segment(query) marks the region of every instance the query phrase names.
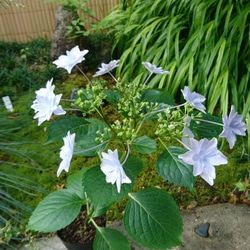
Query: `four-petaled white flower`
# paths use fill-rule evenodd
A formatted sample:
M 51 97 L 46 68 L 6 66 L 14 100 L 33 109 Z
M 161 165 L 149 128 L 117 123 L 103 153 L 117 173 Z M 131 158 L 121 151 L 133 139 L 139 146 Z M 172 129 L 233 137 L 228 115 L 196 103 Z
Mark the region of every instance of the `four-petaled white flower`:
M 161 68 L 163 67 L 156 67 L 156 65 L 154 65 L 148 62 L 142 62 L 142 63 L 145 67 L 145 68 L 151 72 L 151 73 L 160 74 L 166 74 L 170 75 L 170 72 L 169 71 L 165 71 Z
M 207 182 L 211 185 L 213 185 L 214 181 L 213 181 L 216 177 L 215 169 L 214 166 L 222 165 L 223 164 L 227 164 L 227 159 L 217 148 L 217 139 L 215 138 L 211 139 L 210 141 L 206 138 L 199 141 L 195 139 L 191 138 L 190 137 L 191 147 L 190 145 L 190 150 L 184 154 L 177 156 L 181 159 L 186 163 L 192 165 L 193 165 L 193 172 L 194 176 L 198 176 L 199 175 Z
M 126 183 L 131 183 L 131 181 L 126 175 L 126 174 L 123 169 L 122 165 L 119 160 L 118 156 L 118 152 L 116 148 L 114 151 L 108 150 L 108 153 L 102 152 L 102 162 L 100 166 L 102 171 L 106 176 L 106 182 L 114 184 L 116 181 L 117 190 L 120 194 L 121 184 Z
M 56 60 L 52 62 L 57 65 L 57 68 L 63 68 L 67 70 L 69 74 L 70 74 L 73 67 L 77 64 L 85 60 L 84 56 L 88 53 L 88 50 L 86 50 L 80 51 L 79 47 L 77 46 L 76 46 L 69 51 L 65 51 L 67 55 L 62 55 Z
M 51 81 L 47 81 L 46 88 L 42 88 L 34 93 L 36 93 L 36 98 L 33 103 L 31 107 L 35 111 L 36 115 L 32 118 L 37 119 L 38 117 L 38 126 L 43 122 L 46 120 L 49 121 L 52 114 L 58 115 L 62 115 L 66 113 L 59 104 L 62 95 L 63 94 L 55 95 L 53 91 L 55 86 L 53 85 L 52 84 L 53 79 L 49 80 Z
M 93 74 L 93 77 L 100 76 L 110 72 L 111 71 L 115 68 L 119 66 L 119 60 L 113 60 L 107 64 L 103 63 L 102 62 L 101 67 L 97 68 L 99 69 L 95 74 L 94 76 Z
M 58 169 L 57 174 L 57 176 L 58 178 L 61 173 L 63 169 L 64 170 L 67 172 L 68 172 L 70 164 L 73 154 L 74 145 L 75 137 L 75 133 L 71 134 L 70 135 L 70 131 L 68 131 L 67 136 L 63 138 L 64 142 L 64 146 L 61 147 L 60 156 L 60 157 L 62 160 Z
M 223 122 L 223 130 L 221 134 L 218 136 L 223 137 L 225 137 L 229 143 L 230 149 L 232 149 L 233 148 L 236 141 L 236 135 L 246 136 L 245 135 L 247 134 L 245 132 L 247 128 L 247 125 L 242 121 L 243 117 L 242 115 L 238 115 L 238 113 L 234 111 L 236 110 L 232 104 L 231 109 L 229 116 L 224 115 L 222 116 Z
M 185 100 L 189 103 L 191 107 L 195 108 L 204 113 L 205 113 L 206 107 L 202 104 L 206 99 L 205 97 L 195 92 L 192 92 L 191 94 L 189 87 L 185 85 L 184 90 L 181 90 L 183 94 Z

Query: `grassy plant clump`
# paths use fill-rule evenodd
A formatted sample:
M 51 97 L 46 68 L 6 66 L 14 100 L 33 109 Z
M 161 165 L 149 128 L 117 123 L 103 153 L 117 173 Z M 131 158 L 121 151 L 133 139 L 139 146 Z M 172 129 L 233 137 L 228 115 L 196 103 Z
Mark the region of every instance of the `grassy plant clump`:
M 116 74 L 125 81 L 130 81 L 135 75 L 142 83 L 146 77 L 142 70 L 142 62 L 150 62 L 171 72 L 171 76 L 155 76 L 150 82 L 151 87 L 157 86 L 161 88 L 165 88 L 174 95 L 187 84 L 192 91 L 196 90 L 207 98 L 206 103 L 207 110 L 210 114 L 215 110 L 226 115 L 230 105 L 235 105 L 236 110 L 245 117 L 248 115 L 250 107 L 249 81 L 250 73 L 250 66 L 249 62 L 250 50 L 249 30 L 250 4 L 248 0 L 235 1 L 211 0 L 173 0 L 169 1 L 161 0 L 150 1 L 134 0 L 128 6 L 120 5 L 108 16 L 100 24 L 113 35 L 115 40 L 113 50 L 121 57 L 120 66 Z

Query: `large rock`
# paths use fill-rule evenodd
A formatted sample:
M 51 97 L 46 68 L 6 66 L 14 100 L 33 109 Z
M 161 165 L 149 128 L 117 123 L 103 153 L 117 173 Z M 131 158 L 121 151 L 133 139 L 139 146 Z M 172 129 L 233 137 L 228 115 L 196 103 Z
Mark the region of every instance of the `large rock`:
M 55 29 L 52 40 L 51 49 L 51 58 L 52 60 L 56 60 L 60 55 L 64 55 L 66 54 L 66 50 L 71 50 L 74 46 L 79 45 L 80 50 L 87 49 L 89 49 L 89 38 L 85 36 L 78 37 L 73 39 L 65 36 L 67 32 L 68 31 L 66 27 L 70 25 L 72 20 L 76 20 L 80 16 L 78 16 L 77 12 L 71 11 L 69 11 L 63 8 L 63 6 L 60 6 L 57 11 L 55 17 Z

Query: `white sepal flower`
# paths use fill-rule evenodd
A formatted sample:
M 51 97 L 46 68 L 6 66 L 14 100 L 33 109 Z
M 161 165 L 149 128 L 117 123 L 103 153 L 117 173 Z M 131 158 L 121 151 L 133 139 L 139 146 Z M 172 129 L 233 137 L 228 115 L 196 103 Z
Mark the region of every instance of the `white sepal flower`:
M 102 171 L 106 176 L 106 182 L 109 183 L 114 184 L 116 181 L 117 190 L 120 194 L 121 184 L 126 183 L 131 183 L 131 181 L 126 175 L 126 174 L 123 169 L 122 165 L 119 160 L 118 156 L 118 152 L 116 148 L 114 151 L 108 150 L 108 153 L 102 152 L 102 162 L 100 166 Z
M 195 108 L 200 111 L 204 113 L 205 113 L 206 107 L 202 104 L 206 99 L 205 97 L 195 92 L 192 92 L 191 94 L 189 87 L 185 85 L 184 90 L 181 90 L 183 94 L 184 98 L 191 106 L 191 107 Z
M 62 108 L 61 105 L 59 105 L 62 94 L 56 95 L 53 92 L 55 86 L 53 85 L 52 84 L 53 79 L 49 80 L 51 81 L 47 81 L 46 88 L 42 88 L 34 93 L 37 93 L 36 98 L 31 106 L 32 110 L 33 108 L 36 114 L 33 118 L 36 119 L 38 118 L 38 126 L 43 122 L 47 120 L 48 121 L 49 121 L 52 114 L 58 115 L 62 115 L 66 113 Z
M 151 72 L 151 73 L 160 74 L 166 74 L 170 75 L 170 72 L 169 71 L 165 71 L 161 68 L 163 67 L 156 67 L 156 65 L 154 65 L 148 62 L 142 62 L 142 63 L 145 67 L 145 68 Z
M 247 128 L 247 124 L 242 121 L 243 117 L 242 115 L 238 115 L 238 113 L 234 111 L 236 110 L 232 104 L 231 109 L 229 116 L 224 115 L 222 116 L 223 124 L 223 130 L 221 134 L 218 136 L 223 137 L 225 137 L 229 143 L 230 149 L 232 149 L 233 148 L 236 141 L 236 135 L 246 136 L 245 135 L 247 134 L 245 132 Z
M 202 139 L 199 141 L 195 139 L 191 138 L 190 141 L 191 143 L 190 150 L 184 154 L 177 156 L 181 159 L 186 163 L 192 165 L 193 165 L 193 172 L 194 176 L 198 176 L 199 175 L 207 182 L 211 185 L 215 184 L 214 183 L 214 179 L 216 178 L 216 175 L 214 166 L 216 166 L 229 163 L 228 162 L 226 156 L 223 155 L 217 148 L 217 139 L 215 138 L 209 141 L 208 139 Z
M 68 131 L 67 136 L 63 138 L 64 142 L 64 146 L 61 147 L 60 156 L 60 157 L 62 160 L 58 169 L 57 174 L 57 176 L 58 178 L 61 173 L 63 169 L 64 170 L 67 172 L 68 172 L 70 164 L 73 154 L 74 145 L 75 137 L 75 133 L 71 134 L 70 135 L 70 131 Z
M 115 68 L 119 66 L 119 60 L 113 60 L 107 64 L 103 63 L 100 65 L 102 66 L 97 68 L 99 69 L 95 74 L 94 76 L 93 74 L 93 77 L 100 76 L 105 74 L 111 71 Z
M 69 51 L 65 51 L 67 55 L 62 55 L 56 60 L 52 62 L 57 65 L 57 68 L 63 68 L 67 70 L 69 74 L 70 74 L 73 67 L 77 64 L 85 60 L 84 56 L 88 53 L 88 50 L 86 50 L 80 51 L 79 47 L 77 46 L 76 46 Z

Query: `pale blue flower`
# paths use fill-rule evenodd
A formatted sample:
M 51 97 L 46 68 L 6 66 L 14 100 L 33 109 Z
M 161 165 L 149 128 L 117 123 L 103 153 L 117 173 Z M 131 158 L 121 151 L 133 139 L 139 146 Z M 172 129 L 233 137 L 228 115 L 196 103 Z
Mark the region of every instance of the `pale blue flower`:
M 61 146 L 60 157 L 62 160 L 58 169 L 57 174 L 57 176 L 58 178 L 61 173 L 63 169 L 64 170 L 67 172 L 68 172 L 70 164 L 73 154 L 74 145 L 75 137 L 75 133 L 71 134 L 70 135 L 70 131 L 68 131 L 67 136 L 63 138 L 64 142 L 64 146 L 62 148 Z
M 177 156 L 181 159 L 186 163 L 192 165 L 193 165 L 193 172 L 194 176 L 198 176 L 199 175 L 207 182 L 211 185 L 215 184 L 214 183 L 214 179 L 216 178 L 215 168 L 213 167 L 216 166 L 229 163 L 228 162 L 226 156 L 223 155 L 217 148 L 217 139 L 215 138 L 209 141 L 208 139 L 202 139 L 199 141 L 195 139 L 191 138 L 190 140 L 191 144 L 189 151 L 188 151 L 184 154 Z
M 185 85 L 184 90 L 181 90 L 183 94 L 185 100 L 189 103 L 191 107 L 195 108 L 200 111 L 204 113 L 205 113 L 206 107 L 201 103 L 204 102 L 206 98 L 203 96 L 195 92 L 192 92 L 191 94 L 189 87 Z
M 97 68 L 99 69 L 95 74 L 94 76 L 93 74 L 93 77 L 100 76 L 110 72 L 111 71 L 115 68 L 119 66 L 119 60 L 113 60 L 107 64 L 103 63 L 102 62 L 101 67 Z
M 65 51 L 67 55 L 62 55 L 56 60 L 52 62 L 57 65 L 57 68 L 63 68 L 67 70 L 68 72 L 68 74 L 70 74 L 73 67 L 77 64 L 85 60 L 84 56 L 88 53 L 88 50 L 86 50 L 80 51 L 79 47 L 77 46 L 76 46 L 69 51 Z
M 123 169 L 122 165 L 119 160 L 118 156 L 118 152 L 116 148 L 114 151 L 108 150 L 108 153 L 102 152 L 102 162 L 100 166 L 102 171 L 106 176 L 106 182 L 108 183 L 112 183 L 112 186 L 116 181 L 117 190 L 120 194 L 121 184 L 126 183 L 131 183 L 131 181 L 126 175 L 126 174 Z
M 35 110 L 36 115 L 32 118 L 37 119 L 38 117 L 38 126 L 43 122 L 47 120 L 48 121 L 49 121 L 52 114 L 58 115 L 62 115 L 66 113 L 59 104 L 62 94 L 56 95 L 55 95 L 53 91 L 55 86 L 53 85 L 52 84 L 53 79 L 49 80 L 51 81 L 47 81 L 46 88 L 42 88 L 39 90 L 35 92 L 37 94 L 32 106 L 30 107 Z
M 156 67 L 156 65 L 154 65 L 148 62 L 142 62 L 142 63 L 145 67 L 145 68 L 151 72 L 151 73 L 160 74 L 166 74 L 170 75 L 170 72 L 169 71 L 165 71 L 161 68 L 163 67 Z
M 243 117 L 242 115 L 238 115 L 238 113 L 234 111 L 236 110 L 232 104 L 231 109 L 229 116 L 224 115 L 222 116 L 223 124 L 223 130 L 221 134 L 218 136 L 223 137 L 225 137 L 229 143 L 231 149 L 233 148 L 236 141 L 236 135 L 246 136 L 245 135 L 247 134 L 245 132 L 247 128 L 247 125 L 242 121 Z

